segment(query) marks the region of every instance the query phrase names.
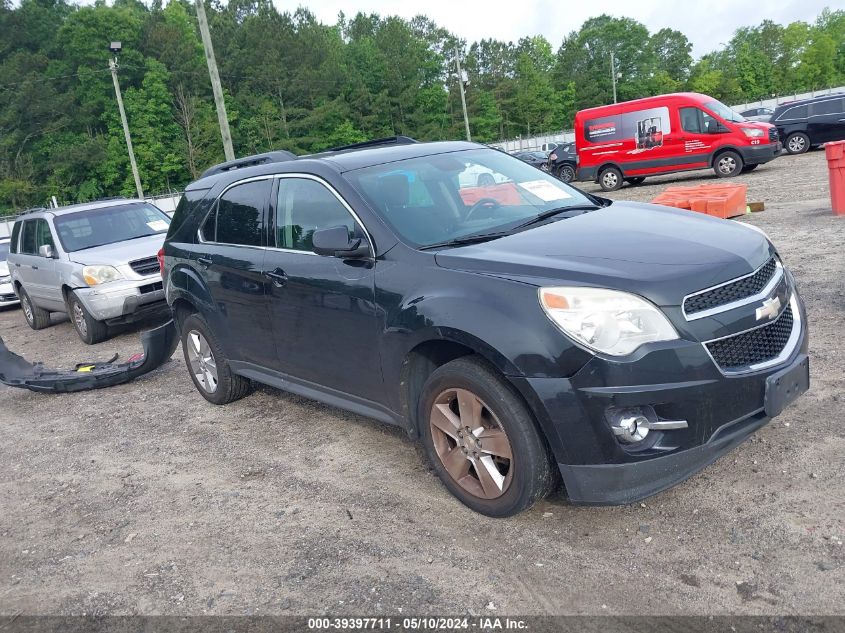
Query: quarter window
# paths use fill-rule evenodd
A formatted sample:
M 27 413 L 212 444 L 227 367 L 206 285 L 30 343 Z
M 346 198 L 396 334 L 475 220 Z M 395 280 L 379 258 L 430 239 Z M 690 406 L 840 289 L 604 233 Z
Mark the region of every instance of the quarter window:
M 810 110 L 810 115 L 822 115 L 839 114 L 843 112 L 843 99 L 830 99 L 825 101 L 821 101 L 811 105 Z
M 272 185 L 272 180 L 266 179 L 237 185 L 227 190 L 218 201 L 216 209 L 206 221 L 202 229 L 203 240 L 227 244 L 257 246 L 265 246 L 266 220 L 266 206 Z
M 284 178 L 279 180 L 279 189 L 276 210 L 276 245 L 281 248 L 310 252 L 313 251 L 313 235 L 315 231 L 344 225 L 352 238 L 356 230 L 355 221 L 347 209 L 327 187 L 313 180 L 301 178 Z
M 11 236 L 10 247 L 10 253 L 19 253 L 19 248 L 18 244 L 21 230 L 22 222 L 16 222 L 13 227 Z

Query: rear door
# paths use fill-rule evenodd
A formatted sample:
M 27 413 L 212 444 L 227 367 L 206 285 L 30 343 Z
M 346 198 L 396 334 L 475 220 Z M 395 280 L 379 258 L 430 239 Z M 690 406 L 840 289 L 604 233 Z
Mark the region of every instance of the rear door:
M 819 101 L 809 105 L 809 112 L 807 129 L 812 143 L 816 144 L 845 139 L 845 98 L 840 97 Z
M 23 223 L 19 253 L 17 258 L 19 277 L 24 288 L 36 306 L 51 310 L 64 310 L 64 305 L 60 285 L 56 277 L 55 259 L 41 256 L 39 250 L 41 246 L 48 245 L 55 251 L 55 243 L 48 222 L 42 218 L 27 220 Z
M 200 231 L 200 239 L 195 252 L 194 265 L 204 279 L 215 306 L 206 315 L 230 359 L 265 365 L 273 361 L 272 334 L 267 311 L 262 272 L 266 246 L 268 204 L 272 185 L 272 177 L 238 183 L 226 189 L 216 202 Z

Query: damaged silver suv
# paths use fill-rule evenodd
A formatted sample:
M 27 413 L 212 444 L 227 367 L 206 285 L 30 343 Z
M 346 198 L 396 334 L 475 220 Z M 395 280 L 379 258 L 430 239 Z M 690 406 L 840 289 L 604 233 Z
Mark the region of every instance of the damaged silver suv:
M 110 326 L 134 322 L 169 311 L 164 296 L 157 253 L 169 228 L 170 218 L 155 206 L 142 200 L 119 199 L 48 209 L 32 210 L 17 219 L 12 231 L 8 262 L 14 292 L 20 298 L 24 316 L 29 326 L 36 330 L 50 326 L 50 312 L 67 312 L 80 338 L 87 344 L 95 344 L 108 337 Z

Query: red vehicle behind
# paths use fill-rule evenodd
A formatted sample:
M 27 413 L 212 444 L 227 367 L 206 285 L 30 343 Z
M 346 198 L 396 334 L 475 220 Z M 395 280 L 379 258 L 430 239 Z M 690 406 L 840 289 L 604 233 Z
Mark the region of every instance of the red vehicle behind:
M 578 154 L 577 180 L 594 180 L 606 191 L 617 190 L 625 182 L 638 185 L 645 177 L 689 170 L 713 168 L 718 177 L 730 177 L 748 171 L 777 157 L 783 151 L 776 127 L 768 123 L 747 121 L 740 115 L 714 98 L 699 93 L 675 93 L 583 110 L 577 113 L 575 119 L 576 146 Z

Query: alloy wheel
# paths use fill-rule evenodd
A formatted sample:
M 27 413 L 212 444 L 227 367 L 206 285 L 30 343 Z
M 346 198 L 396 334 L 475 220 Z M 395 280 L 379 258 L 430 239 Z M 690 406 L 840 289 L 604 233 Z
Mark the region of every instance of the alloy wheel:
M 83 337 L 87 336 L 87 324 L 83 310 L 78 302 L 74 302 L 72 311 L 74 323 L 78 331 Z
M 511 443 L 494 413 L 481 399 L 469 390 L 453 388 L 441 392 L 434 401 L 430 416 L 430 427 L 434 448 L 441 462 L 451 478 L 467 492 L 482 499 L 495 499 L 502 496 L 510 486 L 514 470 Z
M 802 152 L 805 146 L 805 139 L 801 136 L 794 136 L 789 139 L 788 144 L 788 149 L 793 153 L 798 153 Z
M 186 337 L 188 357 L 191 371 L 200 387 L 208 393 L 215 393 L 218 383 L 218 375 L 216 363 L 214 356 L 206 339 L 203 334 L 196 330 L 191 330 Z
M 613 189 L 617 186 L 618 182 L 618 178 L 617 174 L 612 171 L 608 171 L 602 176 L 603 184 L 609 189 Z
M 736 160 L 731 156 L 723 156 L 719 161 L 719 171 L 724 174 L 731 174 L 736 170 L 737 166 Z
M 34 317 L 31 305 L 27 296 L 23 294 L 21 301 L 26 320 L 29 324 L 33 324 Z

